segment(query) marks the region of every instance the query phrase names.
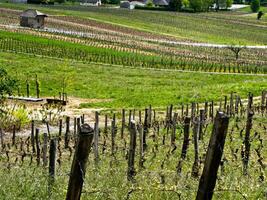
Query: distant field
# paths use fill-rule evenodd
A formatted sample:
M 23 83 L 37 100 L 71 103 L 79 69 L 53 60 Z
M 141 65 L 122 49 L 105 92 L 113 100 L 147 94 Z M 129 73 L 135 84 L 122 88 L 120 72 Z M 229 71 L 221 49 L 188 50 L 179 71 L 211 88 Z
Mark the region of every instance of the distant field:
M 37 74 L 41 83 L 41 94 L 44 96 L 56 96 L 61 89 L 63 77 L 68 77 L 69 83 L 67 89 L 68 95 L 71 96 L 86 98 L 97 98 L 105 100 L 112 100 L 109 102 L 94 103 L 83 105 L 85 107 L 98 107 L 111 108 L 134 107 L 144 107 L 151 104 L 155 107 L 164 107 L 169 104 L 175 104 L 195 101 L 202 102 L 206 100 L 217 100 L 232 91 L 237 91 L 242 97 L 246 96 L 248 92 L 253 92 L 255 96 L 259 95 L 262 90 L 267 88 L 267 76 L 241 75 L 222 75 L 195 73 L 184 73 L 172 71 L 165 71 L 138 69 L 134 69 L 118 67 L 89 64 L 67 61 L 61 61 L 53 59 L 43 58 L 10 53 L 0 53 L 0 66 L 8 70 L 8 72 L 18 77 L 21 81 L 21 92 L 26 93 L 23 87 L 28 76 L 31 80 L 31 92 L 34 93 L 33 85 L 34 75 Z
M 133 11 L 110 8 L 101 8 L 74 6 L 45 6 L 31 5 L 5 4 L 1 4 L 1 7 L 11 8 L 16 9 L 35 8 L 48 13 L 51 15 L 61 15 L 74 16 L 83 19 L 91 19 L 109 24 L 113 24 L 122 27 L 127 27 L 136 30 L 173 37 L 179 40 L 188 40 L 193 41 L 214 43 L 235 44 L 258 45 L 267 45 L 267 38 L 265 33 L 267 29 L 267 26 L 264 20 L 260 21 L 253 18 L 244 17 L 242 12 L 225 12 L 213 13 L 215 12 L 197 14 L 151 11 L 133 10 Z

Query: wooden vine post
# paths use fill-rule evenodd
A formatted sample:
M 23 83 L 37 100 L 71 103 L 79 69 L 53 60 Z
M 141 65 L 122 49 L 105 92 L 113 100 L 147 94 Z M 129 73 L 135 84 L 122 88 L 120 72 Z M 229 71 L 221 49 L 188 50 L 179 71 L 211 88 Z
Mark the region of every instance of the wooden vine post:
M 248 174 L 247 169 L 248 169 L 248 165 L 250 153 L 250 132 L 252 128 L 252 122 L 254 113 L 253 110 L 252 106 L 253 104 L 253 96 L 250 92 L 248 97 L 247 114 L 247 118 L 246 125 L 245 136 L 244 140 L 245 150 L 243 160 L 243 174 L 246 175 Z
M 69 139 L 70 135 L 69 137 L 70 133 L 70 117 L 66 117 L 66 125 L 65 140 L 65 149 L 69 147 Z
M 213 191 L 215 187 L 217 177 L 217 173 L 221 160 L 223 152 L 225 141 L 226 136 L 229 123 L 229 117 L 222 112 L 218 112 L 215 118 L 212 134 L 209 143 L 208 149 L 202 174 L 199 184 L 196 200 L 211 200 L 213 195 Z
M 46 167 L 47 165 L 47 149 L 48 141 L 48 137 L 47 133 L 44 133 L 43 137 L 44 135 L 44 138 L 42 150 L 43 166 Z
M 35 153 L 36 152 L 35 147 L 34 132 L 35 128 L 34 121 L 33 119 L 31 122 L 31 141 L 32 149 L 32 153 Z
M 129 153 L 128 164 L 127 179 L 130 181 L 132 181 L 134 177 L 135 173 L 134 163 L 135 157 L 136 140 L 137 130 L 136 131 L 136 126 L 134 121 L 131 121 L 130 124 L 130 128 L 129 126 L 130 132 L 130 142 Z
M 124 136 L 125 120 L 125 109 L 122 110 L 122 115 L 121 128 L 121 138 L 125 137 Z
M 53 183 L 55 178 L 56 160 L 57 144 L 57 140 L 55 139 L 51 139 L 50 141 L 49 158 L 49 175 L 50 183 Z
M 95 112 L 95 123 L 94 138 L 94 148 L 95 162 L 98 163 L 99 157 L 98 147 L 99 139 L 99 113 L 97 112 Z
M 193 122 L 194 126 L 193 129 L 193 133 L 194 149 L 195 155 L 194 159 L 194 163 L 192 169 L 192 176 L 194 177 L 198 177 L 199 175 L 199 140 L 200 124 L 200 117 L 195 117 L 195 120 Z
M 37 165 L 38 167 L 40 164 L 40 156 L 41 152 L 40 148 L 39 135 L 39 130 L 40 129 L 36 128 L 36 134 L 35 138 L 36 144 L 36 153 L 37 159 L 36 157 Z
M 82 192 L 83 182 L 84 184 L 84 179 L 86 171 L 86 165 L 90 151 L 92 143 L 94 136 L 94 130 L 87 124 L 83 124 L 80 129 L 78 141 L 75 151 L 71 169 L 68 187 L 66 198 L 66 200 L 79 200 Z

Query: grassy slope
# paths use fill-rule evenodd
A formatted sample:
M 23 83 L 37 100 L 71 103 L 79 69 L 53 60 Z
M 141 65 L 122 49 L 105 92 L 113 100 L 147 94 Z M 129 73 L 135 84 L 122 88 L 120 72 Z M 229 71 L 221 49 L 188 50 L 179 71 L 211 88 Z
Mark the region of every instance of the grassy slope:
M 9 73 L 17 74 L 20 79 L 25 81 L 28 76 L 33 78 L 36 73 L 40 79 L 42 88 L 42 95 L 49 96 L 57 95 L 61 87 L 61 81 L 64 76 L 69 77 L 70 82 L 67 90 L 69 95 L 84 98 L 92 98 L 111 99 L 114 101 L 85 105 L 89 107 L 105 107 L 110 108 L 133 107 L 144 107 L 150 104 L 154 106 L 165 106 L 172 103 L 175 104 L 181 102 L 200 101 L 216 99 L 235 90 L 244 97 L 248 92 L 252 92 L 256 95 L 260 95 L 260 91 L 267 88 L 267 76 L 226 75 L 212 75 L 196 73 L 187 73 L 134 69 L 93 65 L 79 63 L 67 61 L 59 61 L 51 59 L 32 57 L 8 53 L 0 53 L 0 65 L 8 70 Z M 25 88 L 21 90 L 25 92 Z
M 1 4 L 1 7 L 6 7 L 18 9 L 24 9 L 28 7 L 34 8 L 38 8 L 39 10 L 53 14 L 62 14 L 97 20 L 105 22 L 147 31 L 174 36 L 180 39 L 188 39 L 196 41 L 215 43 L 221 43 L 236 44 L 240 43 L 253 45 L 254 44 L 267 44 L 267 40 L 263 31 L 258 27 L 253 25 L 262 23 L 255 20 L 251 25 L 251 20 L 249 26 L 246 24 L 241 24 L 229 21 L 227 23 L 219 18 L 229 15 L 231 13 L 214 15 L 214 13 L 191 14 L 185 13 L 161 12 L 136 10 L 132 11 L 127 10 L 103 8 L 86 8 L 66 6 L 52 7 L 42 7 L 35 5 L 27 5 Z M 231 20 L 240 18 L 240 16 L 233 15 Z M 76 11 L 80 9 L 84 11 Z

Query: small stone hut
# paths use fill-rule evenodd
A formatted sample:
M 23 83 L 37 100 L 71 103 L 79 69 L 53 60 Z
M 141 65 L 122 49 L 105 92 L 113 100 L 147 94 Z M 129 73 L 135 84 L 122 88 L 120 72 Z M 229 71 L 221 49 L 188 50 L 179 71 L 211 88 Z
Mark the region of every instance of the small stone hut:
M 31 9 L 27 9 L 29 10 L 26 10 L 20 14 L 20 26 L 34 28 L 44 28 L 45 17 L 49 17 L 47 15 L 40 12 L 36 10 Z

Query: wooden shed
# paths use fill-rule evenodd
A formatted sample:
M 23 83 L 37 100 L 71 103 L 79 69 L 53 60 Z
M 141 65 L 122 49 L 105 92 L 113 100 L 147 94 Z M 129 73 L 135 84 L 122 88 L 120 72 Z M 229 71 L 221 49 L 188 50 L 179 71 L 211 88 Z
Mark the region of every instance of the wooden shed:
M 36 10 L 30 9 L 28 9 L 21 13 L 20 18 L 20 26 L 34 28 L 44 28 L 45 17 L 47 17 L 47 15 L 40 12 Z

